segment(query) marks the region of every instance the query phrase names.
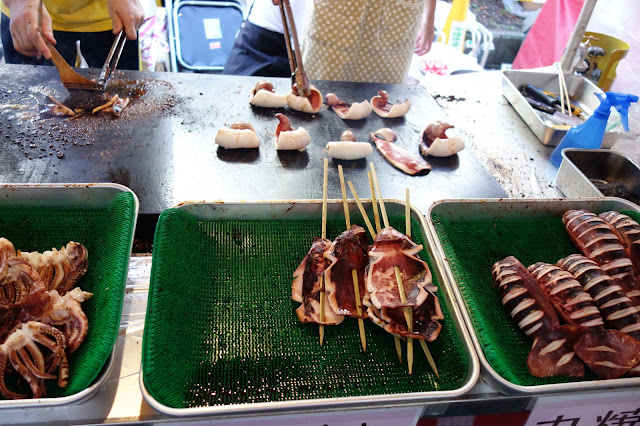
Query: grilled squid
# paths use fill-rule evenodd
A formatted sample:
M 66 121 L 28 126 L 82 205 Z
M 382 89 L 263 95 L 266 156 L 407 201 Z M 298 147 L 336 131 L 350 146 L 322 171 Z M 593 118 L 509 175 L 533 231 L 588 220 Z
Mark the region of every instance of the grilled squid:
M 394 166 L 404 172 L 411 175 L 422 174 L 428 173 L 431 169 L 430 164 L 420 157 L 414 155 L 405 149 L 394 143 L 398 136 L 390 128 L 383 128 L 370 135 L 377 148 L 386 159 Z
M 350 120 L 356 120 L 365 118 L 371 113 L 372 109 L 371 104 L 366 100 L 351 104 L 346 103 L 340 100 L 337 95 L 333 93 L 330 93 L 325 96 L 327 105 L 331 106 L 333 110 L 341 119 Z
M 371 144 L 367 142 L 356 142 L 356 138 L 351 130 L 345 130 L 341 136 L 341 141 L 332 141 L 327 143 L 326 147 L 326 151 L 331 158 L 346 160 L 354 160 L 364 158 L 372 154 L 373 150 Z
M 562 219 L 570 238 L 582 254 L 594 261 L 621 286 L 636 308 L 640 310 L 640 290 L 635 280 L 632 262 L 627 256 L 621 241 L 606 221 L 593 213 L 583 210 L 572 210 L 565 212 Z
M 255 106 L 267 108 L 283 108 L 287 106 L 287 96 L 276 94 L 272 83 L 265 80 L 260 80 L 252 90 L 249 102 Z
M 279 113 L 275 115 L 279 121 L 275 131 L 275 144 L 277 150 L 296 150 L 303 151 L 310 142 L 310 137 L 307 131 L 302 126 L 294 130 L 291 125 L 289 119 L 283 114 Z
M 292 109 L 307 113 L 315 113 L 319 111 L 323 104 L 323 97 L 320 91 L 313 86 L 310 86 L 310 94 L 308 97 L 300 96 L 298 93 L 297 87 L 294 85 L 291 92 L 287 96 L 287 105 Z
M 421 134 L 420 141 L 420 151 L 423 156 L 431 155 L 437 157 L 445 157 L 457 154 L 459 152 L 465 148 L 464 141 L 458 137 L 454 137 L 450 138 L 445 134 L 446 130 L 454 127 L 450 124 L 439 121 L 429 124 Z
M 411 101 L 408 99 L 403 102 L 393 104 L 388 101 L 389 99 L 388 95 L 386 91 L 379 91 L 378 96 L 374 96 L 371 100 L 371 104 L 374 112 L 384 118 L 393 118 L 405 116 L 411 107 Z
M 636 275 L 640 275 L 640 224 L 626 215 L 615 211 L 600 213 L 599 217 L 606 221 L 619 238 L 622 243 L 627 255 L 632 262 L 633 269 Z
M 573 350 L 573 345 L 582 337 L 582 329 L 574 326 L 561 326 L 555 311 L 535 280 L 521 262 L 512 255 L 495 263 L 492 268 L 492 276 L 502 304 L 524 333 L 534 341 L 527 359 L 527 365 L 531 374 L 537 377 L 547 377 L 559 375 L 574 377 L 582 377 L 584 373 L 584 366 Z
M 230 149 L 249 148 L 258 148 L 260 145 L 260 141 L 253 126 L 249 123 L 243 122 L 235 123 L 228 127 L 224 127 L 220 128 L 215 137 L 215 143 L 224 148 Z
M 605 330 L 601 315 L 590 295 L 582 290 L 581 286 L 570 273 L 554 265 L 540 262 L 530 266 L 529 269 L 564 320 L 570 324 L 589 328 L 574 346 L 575 353 L 601 378 L 608 379 L 621 377 L 640 362 L 640 342 L 625 333 L 615 330 Z
M 627 333 L 636 339 L 640 341 L 640 314 L 635 308 L 620 286 L 594 262 L 579 254 L 573 254 L 557 262 L 558 266 L 572 274 L 582 286 L 584 290 L 590 294 L 600 311 L 607 327 Z
M 342 322 L 344 317 L 330 308 L 329 303 L 325 304 L 324 317 L 324 321 L 320 321 L 320 293 L 324 290 L 323 279 L 326 263 L 324 255 L 331 245 L 331 241 L 316 237 L 314 240 L 310 249 L 300 264 L 293 273 L 294 280 L 292 284 L 292 299 L 302 304 L 296 310 L 296 314 L 302 323 L 314 322 L 315 323 L 329 325 L 336 325 Z
M 364 227 L 353 225 L 350 229 L 346 230 L 335 239 L 324 257 L 329 261 L 329 265 L 325 272 L 325 290 L 328 301 L 332 309 L 341 315 L 359 318 L 367 318 L 367 309 L 361 309 L 361 315 L 357 314 L 357 304 L 362 305 L 362 299 L 366 293 L 365 282 L 365 269 L 368 263 L 368 246 L 366 240 Z M 359 292 L 359 300 L 355 298 L 352 270 L 356 270 Z
M 437 297 L 432 293 L 429 292 L 427 298 L 422 304 L 411 308 L 412 327 L 410 332 L 407 325 L 404 308 L 399 308 L 383 307 L 379 309 L 370 304 L 367 309 L 368 317 L 377 325 L 381 327 L 389 333 L 405 338 L 411 338 L 429 341 L 434 341 L 438 336 L 441 330 L 442 326 L 438 321 L 444 319 Z

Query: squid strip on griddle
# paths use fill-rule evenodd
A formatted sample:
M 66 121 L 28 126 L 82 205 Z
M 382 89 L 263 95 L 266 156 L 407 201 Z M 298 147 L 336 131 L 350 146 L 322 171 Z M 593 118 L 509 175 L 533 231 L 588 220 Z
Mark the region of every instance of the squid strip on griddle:
M 579 340 L 583 333 L 583 328 L 572 326 L 560 326 L 560 322 L 553 307 L 542 291 L 533 277 L 520 261 L 513 256 L 508 257 L 495 263 L 492 268 L 492 276 L 502 304 L 524 333 L 534 341 L 531 349 L 527 358 L 527 365 L 531 374 L 537 377 L 547 377 L 561 375 L 573 377 L 582 377 L 584 373 L 584 366 L 573 350 L 573 345 Z
M 306 323 L 310 322 L 327 325 L 336 325 L 342 322 L 344 317 L 338 314 L 325 303 L 324 321 L 320 322 L 320 293 L 324 290 L 323 279 L 326 263 L 324 255 L 330 246 L 332 241 L 316 237 L 313 242 L 311 248 L 293 274 L 294 280 L 292 284 L 292 299 L 302 304 L 296 311 L 299 319 L 302 323 Z
M 325 255 L 330 264 L 325 271 L 325 291 L 329 304 L 333 311 L 341 315 L 364 319 L 368 316 L 363 308 L 360 315 L 357 314 L 357 309 L 352 274 L 352 270 L 356 270 L 359 289 L 360 303 L 362 307 L 362 299 L 366 293 L 365 282 L 365 269 L 368 263 L 368 248 L 364 228 L 354 224 L 350 229 L 346 230 L 335 239 Z

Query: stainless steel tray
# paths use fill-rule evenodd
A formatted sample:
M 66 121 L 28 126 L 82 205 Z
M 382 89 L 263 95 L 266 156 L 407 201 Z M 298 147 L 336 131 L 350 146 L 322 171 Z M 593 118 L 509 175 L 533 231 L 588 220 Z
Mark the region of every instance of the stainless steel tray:
M 546 113 L 539 112 L 530 106 L 521 93 L 520 88 L 527 83 L 554 93 L 559 93 L 558 77 L 557 73 L 522 70 L 507 70 L 503 72 L 502 85 L 503 95 L 529 127 L 543 145 L 557 146 L 571 126 L 559 125 L 542 118 Z M 580 76 L 566 75 L 565 79 L 571 102 L 582 109 L 589 117 L 601 103 L 595 94 L 603 91 L 589 80 Z
M 555 186 L 567 197 L 593 197 L 614 196 L 624 198 L 637 204 L 640 199 L 640 167 L 623 154 L 606 149 L 595 150 L 575 149 L 568 148 L 563 150 L 562 155 L 563 159 L 555 180 Z M 619 187 L 611 187 L 603 193 L 603 185 L 617 183 Z
M 69 207 L 100 208 L 107 206 L 118 193 L 129 192 L 133 195 L 135 202 L 135 217 L 137 218 L 139 205 L 137 197 L 130 189 L 122 185 L 107 183 L 16 184 L 0 184 L 0 203 L 4 206 L 41 206 L 45 203 L 52 207 Z M 88 399 L 98 391 L 112 371 L 115 363 L 116 353 L 116 344 L 113 348 L 99 374 L 90 386 L 83 390 L 72 395 L 62 397 L 12 400 L 0 400 L 0 410 L 7 409 L 62 406 L 70 404 L 76 404 Z M 131 238 L 131 246 L 133 242 L 133 232 Z M 124 294 L 124 284 L 122 289 Z
M 577 198 L 575 199 L 501 199 L 493 200 L 487 199 L 443 200 L 433 204 L 427 214 L 429 231 L 436 242 L 436 254 L 440 259 L 439 263 L 443 268 L 442 274 L 447 277 L 447 281 L 451 283 L 455 300 L 459 303 L 460 310 L 468 328 L 482 367 L 482 376 L 495 390 L 508 394 L 522 394 L 537 395 L 550 393 L 602 391 L 627 387 L 636 387 L 640 385 L 640 378 L 622 378 L 611 380 L 600 380 L 559 383 L 530 386 L 524 386 L 513 383 L 497 373 L 486 357 L 466 302 L 456 280 L 453 271 L 456 265 L 452 264 L 445 254 L 436 230 L 431 219 L 434 214 L 453 221 L 482 220 L 506 220 L 528 218 L 560 218 L 565 211 L 572 209 L 586 209 L 597 213 L 610 210 L 624 210 L 640 212 L 640 207 L 625 200 L 614 198 L 584 199 Z
M 395 393 L 391 387 L 388 394 L 376 395 L 250 403 L 190 408 L 174 408 L 162 404 L 151 395 L 144 383 L 144 361 L 140 377 L 140 387 L 145 400 L 156 410 L 172 416 L 186 416 L 209 415 L 224 416 L 253 415 L 265 413 L 309 412 L 330 409 L 364 408 L 385 406 L 418 405 L 430 401 L 444 400 L 454 398 L 468 392 L 479 378 L 479 362 L 472 345 L 470 336 L 466 328 L 447 277 L 441 274 L 443 268 L 433 250 L 434 241 L 427 230 L 424 218 L 416 208 L 411 207 L 411 218 L 419 223 L 423 240 L 433 265 L 431 273 L 438 277 L 440 284 L 438 294 L 439 298 L 444 299 L 450 309 L 450 316 L 444 320 L 453 327 L 464 347 L 463 349 L 468 361 L 465 382 L 458 388 L 453 390 L 409 393 Z M 322 200 L 283 200 L 277 201 L 226 203 L 228 202 L 189 202 L 181 203 L 176 207 L 204 220 L 260 220 L 271 219 L 287 221 L 321 217 Z M 328 219 L 344 219 L 343 205 L 341 200 L 328 200 Z M 400 200 L 386 200 L 385 204 L 388 216 L 404 214 L 405 205 Z M 349 209 L 353 223 L 362 224 L 361 216 L 355 202 L 349 202 Z M 416 362 L 427 362 L 418 349 L 414 349 Z M 373 221 L 369 200 L 361 200 L 372 221 Z

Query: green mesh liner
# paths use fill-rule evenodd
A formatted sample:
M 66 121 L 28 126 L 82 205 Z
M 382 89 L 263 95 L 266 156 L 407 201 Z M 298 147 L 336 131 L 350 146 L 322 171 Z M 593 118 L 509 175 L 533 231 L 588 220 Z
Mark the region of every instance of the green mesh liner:
M 398 361 L 393 336 L 366 319 L 367 353 L 362 352 L 356 318 L 347 318 L 338 326 L 325 326 L 324 346 L 319 346 L 319 325 L 301 324 L 295 313 L 298 303 L 291 300 L 292 274 L 308 251 L 312 240 L 320 231 L 320 220 L 207 221 L 175 208 L 162 212 L 156 229 L 148 306 L 143 344 L 143 380 L 148 391 L 160 403 L 171 408 L 186 408 L 260 402 L 285 401 L 398 393 L 456 390 L 465 383 L 469 368 L 467 354 L 452 322 L 445 319 L 439 338 L 429 345 L 440 374 L 439 380 L 430 368 L 418 343 L 414 343 L 414 364 L 412 376 L 407 372 L 406 345 L 403 341 L 403 364 Z M 344 220 L 327 222 L 327 236 L 332 239 L 344 230 Z M 439 296 L 445 318 L 450 318 L 450 310 L 444 297 Z M 404 217 L 394 217 L 390 223 L 404 230 Z M 414 222 L 412 236 L 420 235 L 419 224 Z M 427 250 L 423 250 L 421 257 L 428 260 Z
M 599 378 L 587 369 L 584 378 L 573 378 L 561 376 L 546 378 L 537 378 L 529 373 L 526 360 L 533 343 L 519 328 L 502 305 L 491 275 L 491 268 L 494 263 L 510 255 L 519 259 L 525 267 L 539 261 L 555 264 L 561 258 L 577 252 L 564 228 L 561 218 L 550 218 L 467 220 L 449 220 L 434 214 L 431 218 L 470 317 L 475 331 L 487 361 L 498 374 L 511 383 L 522 386 L 529 386 L 595 380 Z M 624 212 L 638 221 L 640 215 L 635 212 Z
M 46 380 L 47 396 L 52 397 L 69 396 L 86 389 L 98 376 L 112 351 L 118 334 L 131 244 L 135 221 L 135 200 L 132 193 L 124 192 L 116 195 L 108 207 L 100 208 L 64 208 L 41 206 L 0 206 L 0 235 L 10 240 L 16 249 L 24 251 L 44 251 L 55 247 L 59 249 L 71 240 L 80 242 L 87 247 L 89 255 L 89 269 L 77 286 L 94 294 L 90 299 L 82 303 L 82 307 L 89 320 L 88 334 L 82 345 L 69 357 L 70 377 L 66 388 L 58 387 L 55 380 Z M 22 381 L 17 388 L 15 378 L 10 374 L 8 384 L 11 389 L 30 394 L 30 390 Z

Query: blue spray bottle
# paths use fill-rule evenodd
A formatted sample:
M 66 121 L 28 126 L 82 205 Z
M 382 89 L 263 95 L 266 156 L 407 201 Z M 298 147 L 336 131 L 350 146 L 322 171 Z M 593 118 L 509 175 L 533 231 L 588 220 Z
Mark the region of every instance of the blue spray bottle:
M 628 108 L 632 102 L 638 102 L 639 98 L 635 95 L 610 92 L 597 95 L 601 102 L 597 109 L 594 112 L 585 122 L 579 125 L 571 127 L 554 151 L 551 156 L 551 161 L 556 167 L 560 166 L 562 159 L 561 151 L 566 148 L 599 149 L 601 146 L 610 112 L 612 106 L 616 108 L 620 115 L 622 124 L 625 131 L 629 131 L 628 118 Z

